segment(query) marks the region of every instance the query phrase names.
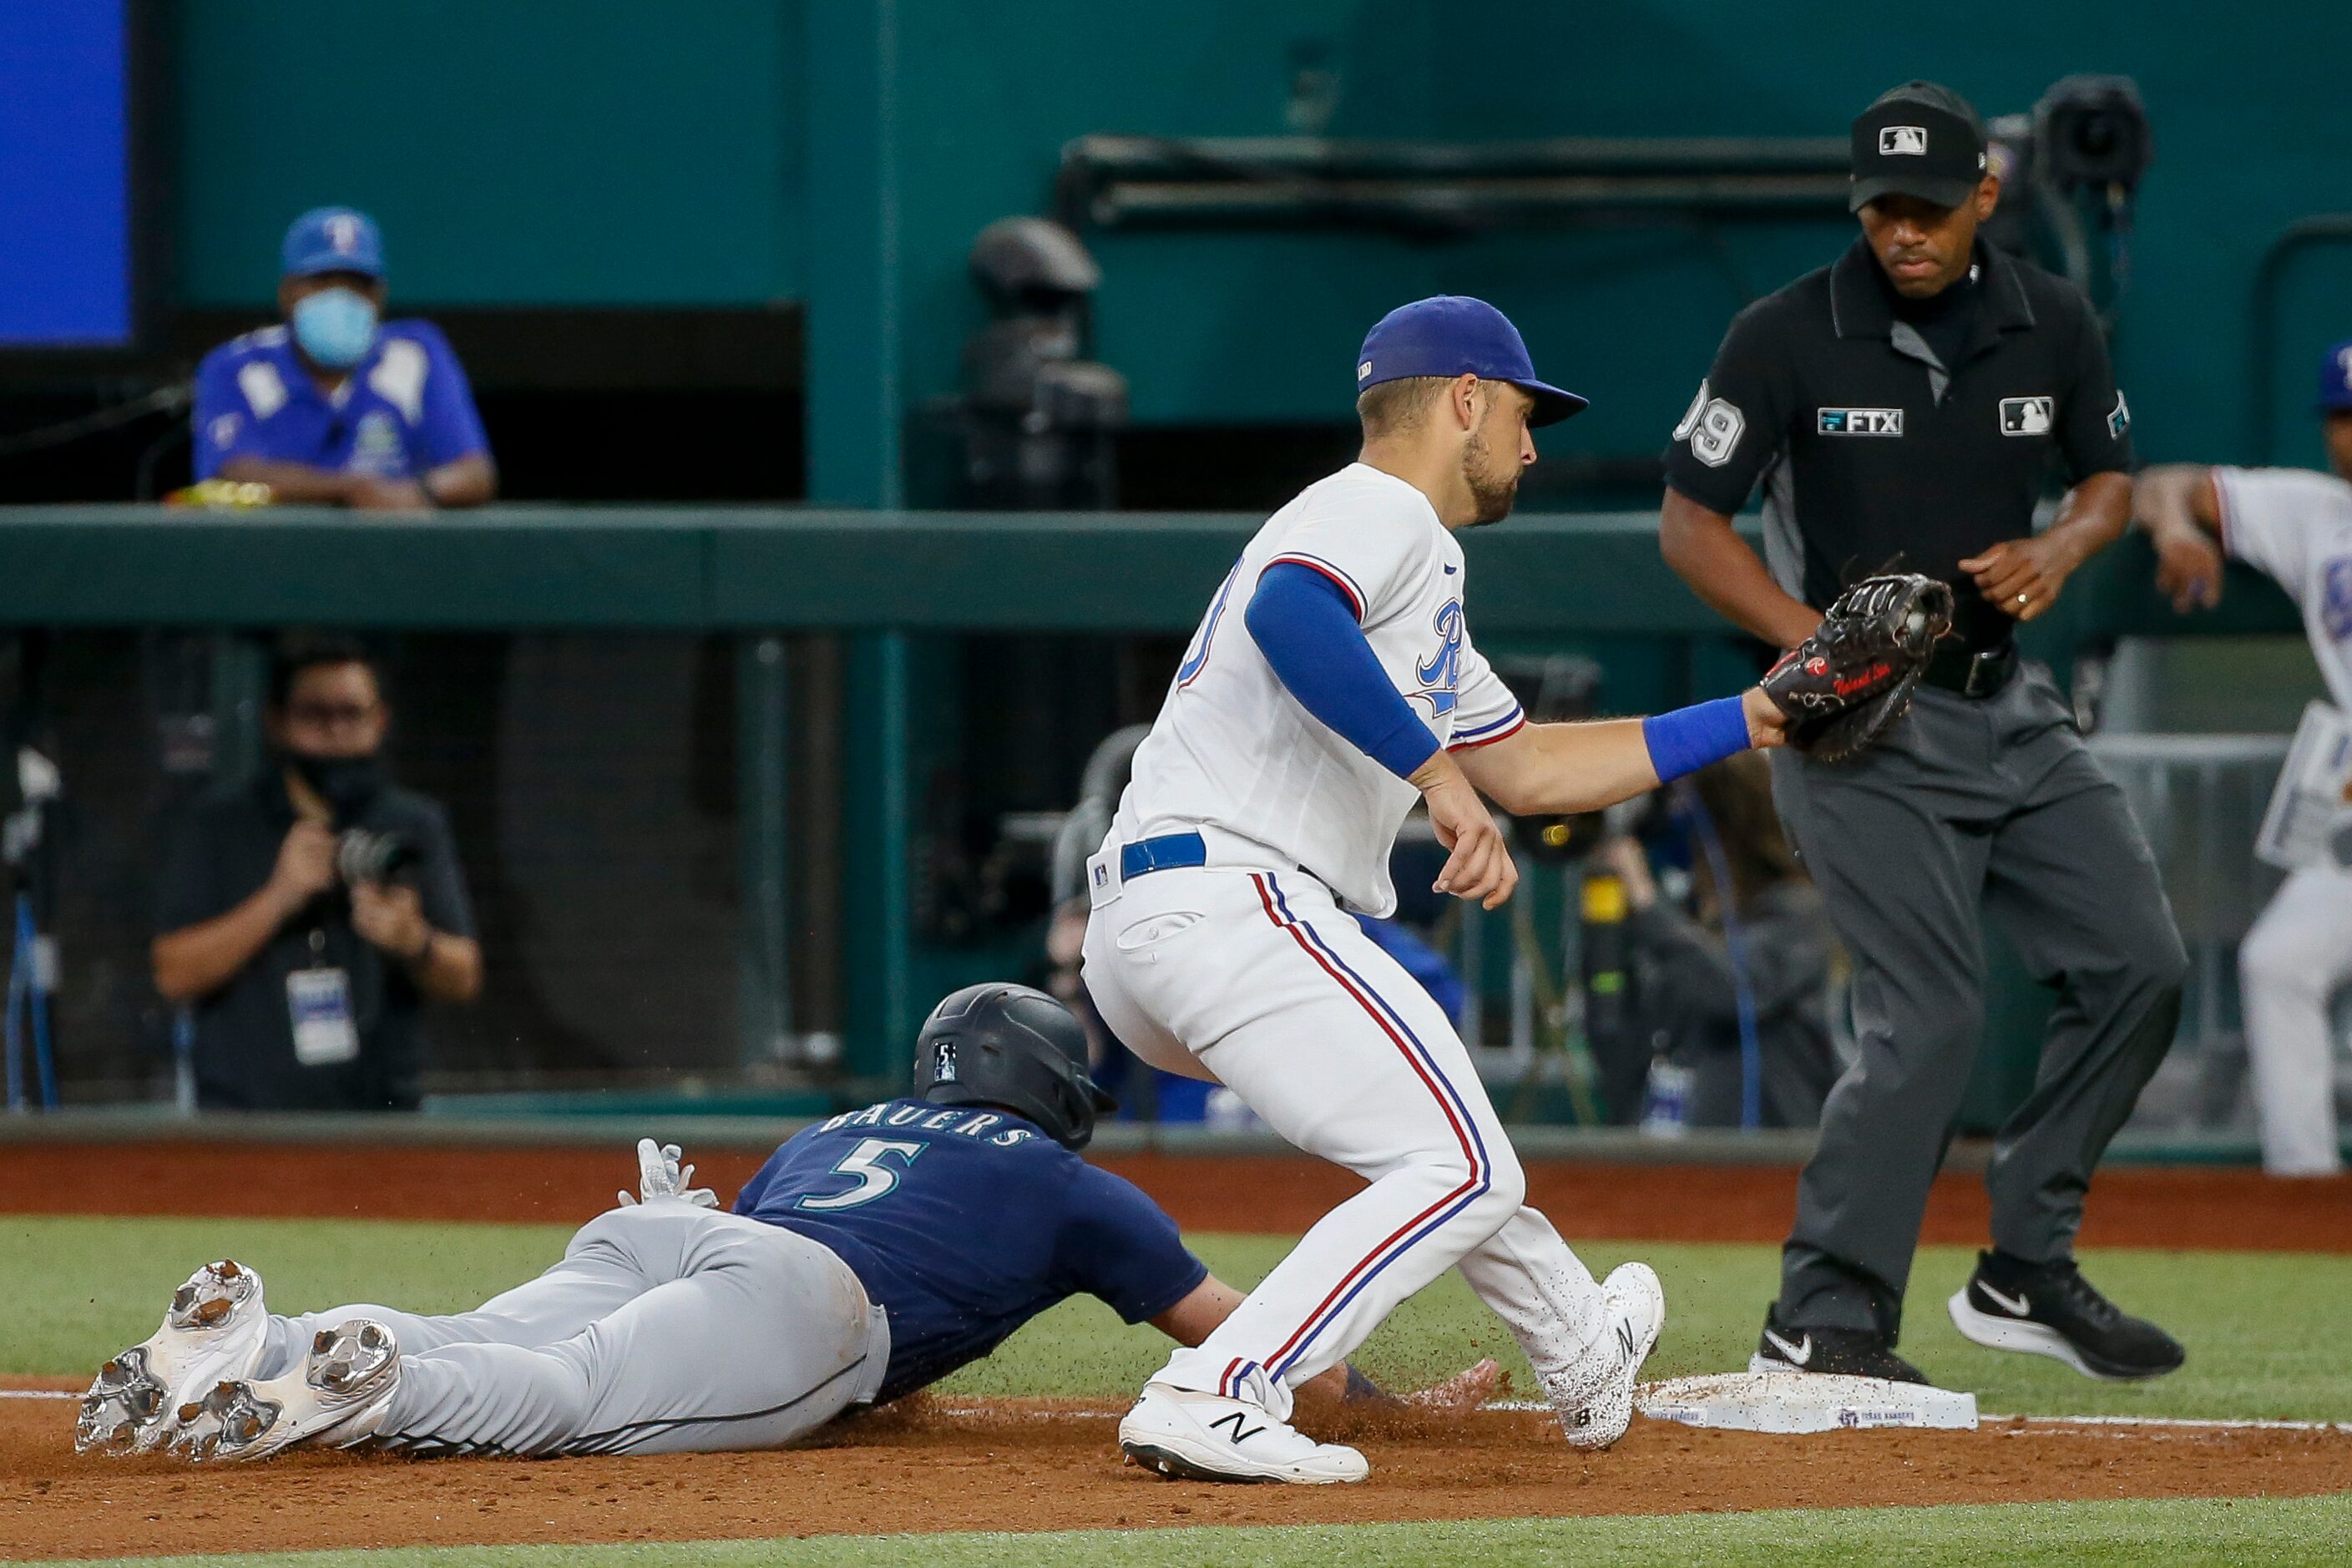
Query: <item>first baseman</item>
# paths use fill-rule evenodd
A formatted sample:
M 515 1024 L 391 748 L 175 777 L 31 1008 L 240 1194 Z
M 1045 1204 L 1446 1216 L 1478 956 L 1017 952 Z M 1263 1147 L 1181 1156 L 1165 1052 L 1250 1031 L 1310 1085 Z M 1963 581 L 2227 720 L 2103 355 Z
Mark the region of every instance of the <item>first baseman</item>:
M 893 1400 L 989 1353 L 1025 1321 L 1072 1294 L 1087 1293 L 1186 1342 L 1198 1342 L 1241 1299 L 1185 1249 L 1173 1222 L 1135 1186 L 1078 1158 L 1107 1100 L 1086 1076 L 1083 1026 L 1053 998 L 1021 986 L 986 984 L 947 997 L 923 1026 L 912 1095 L 839 1115 L 787 1141 L 722 1213 L 670 1149 L 640 1143 L 642 1192 L 577 1232 L 560 1264 L 469 1312 L 436 1318 L 363 1304 L 289 1317 L 268 1313 L 258 1274 L 230 1261 L 206 1266 L 183 1285 L 156 1335 L 108 1362 L 82 1402 L 76 1445 L 113 1453 L 172 1449 L 197 1459 L 258 1459 L 299 1445 L 540 1456 L 758 1449 L 788 1443 L 856 1405 Z M 1444 1401 L 1476 1405 L 1496 1377 L 1489 1362 L 1444 1384 Z M 1327 1380 L 1335 1397 L 1379 1395 L 1359 1374 L 1338 1368 Z
M 2297 470 L 2167 465 L 2144 471 L 2136 487 L 2136 510 L 2159 551 L 2159 583 L 2181 610 L 2219 603 L 2222 551 L 2273 577 L 2298 605 L 2319 669 L 2340 712 L 2352 715 L 2352 341 L 2331 348 L 2320 367 L 2320 405 L 2333 476 Z M 2239 949 L 2242 997 L 2265 1170 L 2276 1175 L 2326 1175 L 2342 1170 L 2335 1102 L 2334 1043 L 2328 1011 L 2332 998 L 2352 977 L 2352 869 L 2330 856 L 2292 871 Z
M 1264 524 L 1209 605 L 1094 859 L 1084 976 L 1101 1014 L 1125 1044 L 1158 1068 L 1224 1083 L 1286 1140 L 1361 1174 L 1370 1185 L 1327 1215 L 1228 1319 L 1150 1380 L 1119 1429 L 1127 1454 L 1162 1473 L 1213 1479 L 1352 1482 L 1368 1472 L 1357 1450 L 1312 1441 L 1286 1424 L 1296 1387 L 1337 1365 L 1403 1300 L 1454 1265 L 1513 1330 L 1574 1445 L 1604 1447 L 1626 1429 L 1634 1375 L 1663 1326 L 1664 1298 L 1651 1268 L 1629 1263 L 1598 1284 L 1525 1194 L 1525 1179 L 1463 1044 L 1440 1009 L 1349 918 L 1394 909 L 1388 861 L 1397 830 L 1418 800 L 1450 854 L 1436 889 L 1494 908 L 1511 894 L 1517 874 L 1480 791 L 1517 813 L 1588 812 L 1781 733 L 1782 710 L 1759 690 L 1647 721 L 1534 726 L 1469 639 L 1460 530 L 1506 517 L 1538 427 L 1576 413 L 1585 400 L 1538 380 L 1520 335 L 1497 310 L 1476 300 L 1442 296 L 1399 308 L 1371 329 L 1355 364 L 1364 441 L 1360 461 L 1311 486 Z

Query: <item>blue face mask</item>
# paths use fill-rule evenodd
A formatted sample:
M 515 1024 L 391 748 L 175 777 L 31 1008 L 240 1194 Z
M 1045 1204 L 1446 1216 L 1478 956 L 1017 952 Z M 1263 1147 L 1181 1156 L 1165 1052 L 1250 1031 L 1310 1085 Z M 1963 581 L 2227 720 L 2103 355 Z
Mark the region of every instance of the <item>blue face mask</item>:
M 291 318 L 292 331 L 302 351 L 318 365 L 341 371 L 355 365 L 372 347 L 377 330 L 377 307 L 363 296 L 347 288 L 332 288 L 306 296 L 295 305 Z

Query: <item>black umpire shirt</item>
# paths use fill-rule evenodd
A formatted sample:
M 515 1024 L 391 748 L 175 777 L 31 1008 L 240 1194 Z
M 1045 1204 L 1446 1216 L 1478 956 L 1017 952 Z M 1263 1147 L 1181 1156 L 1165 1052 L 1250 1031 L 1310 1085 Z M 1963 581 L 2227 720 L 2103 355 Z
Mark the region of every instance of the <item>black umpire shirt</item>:
M 424 1056 L 419 1016 L 422 997 L 404 967 L 359 935 L 351 922 L 348 893 L 339 886 L 286 923 L 244 970 L 194 1006 L 198 1101 L 207 1108 L 261 1110 L 416 1109 Z M 158 929 L 167 934 L 226 913 L 266 884 L 296 815 L 279 770 L 266 766 L 250 784 L 208 796 L 194 807 L 173 841 L 159 880 Z M 419 861 L 394 878 L 417 887 L 424 917 L 436 931 L 471 938 L 473 920 L 444 809 L 423 795 L 387 786 L 361 812 L 356 826 L 400 835 L 419 850 Z M 305 1066 L 296 1057 L 288 977 L 295 970 L 323 966 L 343 971 L 360 1049 L 353 1060 Z
M 1953 583 L 1960 634 L 1972 650 L 2005 645 L 2014 622 L 1986 601 L 1957 563 L 2000 542 L 2027 537 L 2053 464 L 2069 483 L 2132 467 L 2128 408 L 2116 384 L 2103 334 L 2086 298 L 2069 282 L 1979 245 L 1973 278 L 1921 308 L 1897 296 L 1864 239 L 1832 265 L 1804 276 L 1736 316 L 1665 456 L 1668 485 L 1688 499 L 1722 514 L 1738 512 L 1759 478 L 1764 480 L 1766 561 L 1782 587 L 1818 609 L 1854 579 L 1891 568 L 1922 572 Z

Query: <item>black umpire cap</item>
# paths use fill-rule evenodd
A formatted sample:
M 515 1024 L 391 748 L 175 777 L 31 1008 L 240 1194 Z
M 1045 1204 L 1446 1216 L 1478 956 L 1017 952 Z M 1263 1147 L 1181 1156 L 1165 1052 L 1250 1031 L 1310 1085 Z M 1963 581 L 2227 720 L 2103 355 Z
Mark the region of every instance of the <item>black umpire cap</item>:
M 1884 94 L 1853 121 L 1851 211 L 1857 212 L 1872 200 L 1889 194 L 1907 195 L 1943 207 L 1956 207 L 1967 201 L 1987 172 L 1987 132 L 1983 121 L 1966 99 L 1938 84 L 1914 79 Z

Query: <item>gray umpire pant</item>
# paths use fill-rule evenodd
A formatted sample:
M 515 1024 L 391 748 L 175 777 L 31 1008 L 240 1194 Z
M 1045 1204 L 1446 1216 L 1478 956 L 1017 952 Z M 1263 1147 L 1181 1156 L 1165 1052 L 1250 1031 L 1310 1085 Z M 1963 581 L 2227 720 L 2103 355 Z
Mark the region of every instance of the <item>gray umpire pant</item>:
M 259 1373 L 273 1376 L 299 1364 L 317 1331 L 353 1318 L 376 1318 L 393 1330 L 402 1354 L 401 1375 L 378 1439 L 396 1448 L 529 1456 L 733 1450 L 774 1447 L 803 1435 L 878 1390 L 889 1355 L 887 1323 L 848 1267 L 825 1247 L 782 1228 L 677 1200 L 610 1210 L 574 1235 L 561 1263 L 468 1313 L 427 1317 L 365 1303 L 272 1320 Z
M 2091 1172 L 2173 1040 L 2187 960 L 2150 851 L 2117 788 L 2094 762 L 2048 675 L 2030 666 L 1996 696 L 1974 700 L 1926 687 L 1883 744 L 1845 763 L 1818 763 L 1785 749 L 1772 753 L 1777 806 L 1853 960 L 1853 1010 L 1860 1057 L 1831 1091 L 1785 1252 L 1779 1316 L 1787 1325 L 1896 1331 L 1930 1185 L 1948 1147 L 1985 1023 L 1979 910 L 1989 910 L 2037 979 L 2059 987 L 2032 1094 L 1998 1132 L 1988 1173 L 1993 1245 L 2028 1262 L 2069 1256 Z

